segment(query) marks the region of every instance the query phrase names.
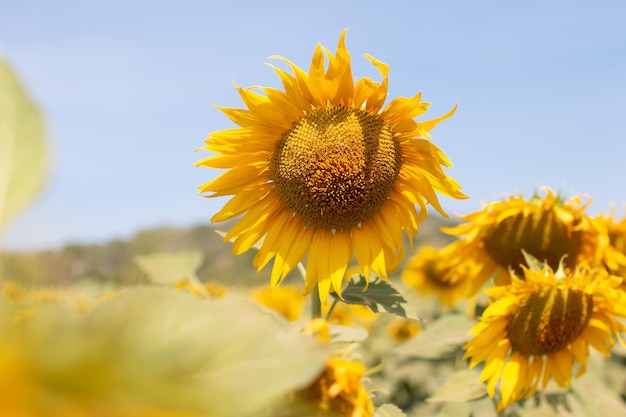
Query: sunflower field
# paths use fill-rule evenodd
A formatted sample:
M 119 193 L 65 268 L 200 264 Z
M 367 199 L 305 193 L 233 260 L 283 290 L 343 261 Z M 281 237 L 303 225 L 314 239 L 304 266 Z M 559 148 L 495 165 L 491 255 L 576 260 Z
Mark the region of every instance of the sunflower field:
M 216 251 L 157 245 L 138 252 L 116 251 L 127 262 L 85 279 L 66 279 L 91 262 L 78 247 L 72 264 L 39 261 L 9 252 L 0 258 L 0 417 L 250 417 L 343 416 L 347 417 L 626 416 L 626 218 L 586 213 L 592 199 L 584 194 L 567 196 L 543 185 L 530 196 L 516 195 L 485 203 L 474 212 L 452 219 L 443 209 L 438 198 L 465 199 L 461 183 L 447 174 L 453 163 L 430 139 L 433 128 L 454 116 L 456 103 L 443 115 L 429 116 L 421 94 L 390 99 L 387 95 L 390 66 L 366 54 L 381 79 L 354 78 L 344 30 L 334 52 L 317 45 L 307 71 L 285 58 L 273 57 L 282 88 L 236 86 L 243 108 L 218 108 L 237 127 L 211 132 L 198 150 L 203 156 L 195 165 L 221 173 L 197 189 L 202 196 L 230 198 L 211 220 L 210 232 L 230 253 L 211 257 Z M 39 193 L 48 172 L 48 151 L 43 117 L 8 63 L 0 61 L 0 233 Z M 50 281 L 36 278 L 65 264 L 61 278 Z M 216 268 L 225 262 L 222 280 L 198 271 Z M 231 259 L 244 259 L 235 267 Z

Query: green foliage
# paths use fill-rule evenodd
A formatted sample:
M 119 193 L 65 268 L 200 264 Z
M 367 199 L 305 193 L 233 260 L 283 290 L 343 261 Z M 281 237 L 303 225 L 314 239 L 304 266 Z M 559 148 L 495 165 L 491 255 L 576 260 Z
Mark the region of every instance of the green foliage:
M 181 415 L 251 416 L 260 415 L 268 408 L 288 400 L 288 393 L 310 383 L 323 367 L 329 351 L 311 338 L 292 331 L 287 322 L 265 312 L 248 300 L 233 295 L 209 301 L 186 293 L 157 287 L 139 287 L 122 291 L 84 314 L 77 314 L 60 305 L 46 306 L 37 309 L 32 317 L 14 324 L 8 324 L 13 314 L 10 309 L 0 309 L 0 338 L 5 348 L 20 353 L 20 359 L 11 363 L 25 363 L 29 392 L 40 393 L 41 397 L 33 397 L 34 416 L 39 411 L 59 415 L 53 411 L 84 407 L 81 415 L 101 415 L 97 410 L 104 408 L 109 410 L 106 415 L 131 415 L 125 413 L 143 406 L 147 410 L 170 410 Z M 56 399 L 54 403 L 45 403 L 46 396 Z M 0 364 L 4 358 L 1 351 Z
M 27 93 L 15 72 L 0 55 L 0 237 L 9 222 L 28 206 L 41 190 L 48 171 L 48 150 L 43 117 L 38 107 Z
M 446 381 L 428 400 L 431 402 L 464 402 L 476 400 L 484 397 L 487 393 L 485 384 L 479 381 L 478 373 L 470 370 L 461 370 L 451 375 Z
M 438 359 L 447 356 L 453 355 L 469 338 L 468 333 L 475 323 L 473 320 L 462 314 L 455 313 L 444 315 L 436 321 L 428 326 L 416 337 L 410 340 L 398 348 L 395 353 L 402 357 L 428 359 Z
M 392 404 L 384 404 L 376 409 L 374 417 L 406 417 L 406 415 L 401 409 L 396 406 Z
M 464 403 L 446 403 L 436 415 L 436 417 L 472 417 L 473 415 L 471 407 Z
M 347 286 L 341 291 L 345 302 L 349 304 L 356 304 L 365 306 L 375 313 L 382 312 L 382 311 L 403 317 L 418 320 L 420 319 L 409 306 L 406 300 L 391 283 L 376 277 L 368 282 L 363 275 L 355 275 L 350 278 Z M 334 293 L 331 295 L 336 299 L 340 299 L 338 295 Z

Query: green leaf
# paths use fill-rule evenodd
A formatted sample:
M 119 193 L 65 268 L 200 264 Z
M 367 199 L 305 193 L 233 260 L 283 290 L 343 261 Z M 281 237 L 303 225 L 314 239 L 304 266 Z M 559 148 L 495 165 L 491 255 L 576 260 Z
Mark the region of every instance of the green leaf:
M 373 417 L 406 417 L 406 415 L 400 408 L 395 405 L 391 404 L 384 404 L 379 407 L 376 410 Z
M 362 342 L 367 339 L 369 333 L 365 329 L 358 327 L 347 326 L 337 325 L 330 325 L 331 342 L 345 342 L 349 343 L 358 342 Z
M 359 274 L 351 277 L 346 288 L 342 290 L 343 301 L 349 304 L 356 304 L 365 306 L 375 313 L 385 312 L 411 319 L 419 320 L 416 314 L 408 305 L 405 298 L 388 282 L 377 277 L 370 281 L 368 286 L 367 281 L 363 275 Z M 339 296 L 335 293 L 331 293 L 333 297 L 340 300 Z
M 480 382 L 478 374 L 469 370 L 463 370 L 452 374 L 446 381 L 431 397 L 426 400 L 429 402 L 466 402 L 476 400 L 484 397 L 487 393 L 486 387 L 484 383 Z
M 4 325 L 9 320 L 0 320 L 0 339 L 11 352 L 23 352 L 32 386 L 42 388 L 38 398 L 53 398 L 56 409 L 66 407 L 75 414 L 96 415 L 98 410 L 106 409 L 110 415 L 139 415 L 138 406 L 152 412 L 167 411 L 173 415 L 207 415 L 225 417 L 266 415 L 267 407 L 276 407 L 288 398 L 288 394 L 307 385 L 319 375 L 329 354 L 328 347 L 317 343 L 313 338 L 291 331 L 289 322 L 267 313 L 246 298 L 228 295 L 221 299 L 207 300 L 187 293 L 159 287 L 139 287 L 123 290 L 113 298 L 100 303 L 90 312 L 80 315 L 58 306 L 39 312 L 20 325 Z M 36 402 L 32 407 L 45 407 L 49 402 Z
M 472 417 L 472 410 L 470 406 L 465 403 L 446 403 L 442 408 L 436 416 L 437 417 Z
M 573 395 L 569 395 L 567 398 L 573 416 L 591 416 L 618 417 L 626 415 L 626 405 L 621 397 L 621 393 L 623 389 L 623 377 L 620 380 L 620 386 L 615 387 L 610 384 L 603 383 L 604 378 L 591 378 L 585 381 L 578 381 L 574 386 Z M 623 376 L 624 370 L 623 364 L 613 368 Z
M 461 314 L 449 314 L 442 317 L 433 323 L 424 327 L 423 331 L 413 338 L 409 340 L 395 349 L 395 353 L 402 356 L 412 357 L 424 359 L 437 359 L 455 352 L 469 339 L 468 332 L 477 323 L 465 315 Z
M 0 55 L 0 235 L 8 223 L 12 220 L 31 203 L 41 190 L 49 168 L 49 157 L 43 117 L 38 107 L 29 96 L 14 71 Z
M 564 404 L 557 402 L 554 404 L 550 403 L 546 398 L 540 395 L 534 399 L 526 401 L 522 404 L 518 402 L 516 413 L 519 417 L 572 417 L 572 415 L 563 413 L 567 408 Z
M 171 253 L 169 252 L 135 256 L 134 260 L 140 269 L 147 274 L 151 282 L 159 284 L 172 284 L 182 279 L 186 278 L 194 282 L 197 281 L 196 271 L 199 269 L 203 261 L 203 255 L 201 251 L 197 250 L 184 251 Z

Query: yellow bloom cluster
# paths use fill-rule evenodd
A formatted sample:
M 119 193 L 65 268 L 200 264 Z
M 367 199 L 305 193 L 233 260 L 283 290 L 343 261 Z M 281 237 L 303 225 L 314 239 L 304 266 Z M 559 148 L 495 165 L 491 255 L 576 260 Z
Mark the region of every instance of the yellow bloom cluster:
M 626 329 L 620 320 L 626 316 L 626 296 L 621 287 L 626 266 L 626 220 L 618 222 L 609 217 L 593 217 L 585 213 L 591 199 L 576 196 L 565 199 L 543 186 L 544 196 L 537 194 L 528 199 L 518 196 L 486 204 L 481 210 L 461 217 L 462 224 L 443 230 L 459 238 L 444 248 L 423 247 L 409 263 L 403 274 L 404 282 L 422 294 L 435 294 L 440 301 L 450 307 L 469 297 L 473 297 L 492 280 L 493 285 L 485 290 L 489 300 L 479 322 L 471 331 L 472 338 L 465 346 L 465 356 L 471 368 L 482 364 L 480 379 L 487 383 L 488 395 L 499 398 L 500 409 L 521 399 L 534 395 L 538 389 L 544 389 L 551 380 L 561 387 L 570 388 L 574 369 L 578 368 L 575 377 L 585 373 L 590 346 L 609 357 L 614 337 L 620 338 L 620 332 Z

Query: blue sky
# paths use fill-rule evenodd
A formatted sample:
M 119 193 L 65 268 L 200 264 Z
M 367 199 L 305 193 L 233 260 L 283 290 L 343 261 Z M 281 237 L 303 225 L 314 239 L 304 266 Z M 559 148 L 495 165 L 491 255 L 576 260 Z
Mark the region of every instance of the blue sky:
M 209 132 L 233 126 L 213 105 L 242 107 L 232 83 L 280 87 L 279 79 L 266 64 L 270 55 L 282 55 L 307 70 L 317 42 L 334 51 L 341 30 L 348 27 L 347 46 L 352 55 L 354 76 L 379 78 L 378 73 L 362 55 L 368 53 L 390 65 L 389 97 L 410 96 L 422 90 L 424 100 L 432 103 L 427 119 L 445 113 L 459 100 L 457 115 L 432 130 L 433 140 L 455 164 L 448 172 L 471 198 L 460 202 L 442 197 L 442 206 L 452 215 L 478 210 L 484 202 L 519 192 L 527 196 L 543 184 L 568 194 L 587 193 L 593 198 L 590 214 L 606 213 L 614 203 L 621 215 L 626 204 L 626 11 L 625 1 L 536 1 L 514 2 L 472 1 L 357 1 L 321 0 L 314 2 L 278 1 L 163 2 L 101 1 L 25 1 L 4 3 L 0 15 L 0 47 L 46 114 L 53 153 L 53 168 L 42 196 L 9 228 L 4 245 L 9 249 L 39 249 L 71 243 L 95 243 L 130 236 L 141 228 L 165 225 L 190 226 L 206 223 L 226 200 L 201 198 L 195 188 L 219 173 L 192 164 L 207 154 L 195 152 Z

